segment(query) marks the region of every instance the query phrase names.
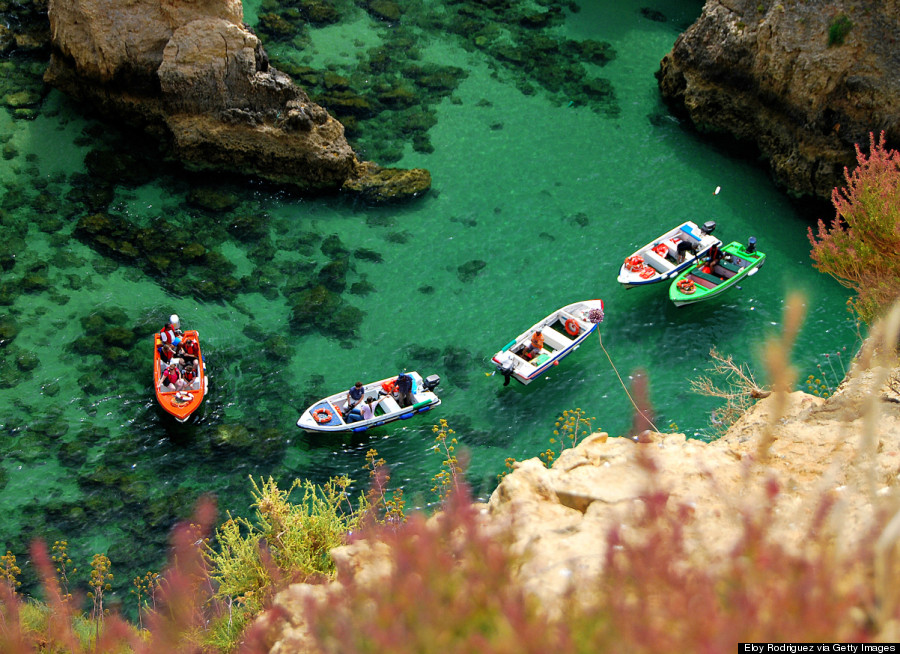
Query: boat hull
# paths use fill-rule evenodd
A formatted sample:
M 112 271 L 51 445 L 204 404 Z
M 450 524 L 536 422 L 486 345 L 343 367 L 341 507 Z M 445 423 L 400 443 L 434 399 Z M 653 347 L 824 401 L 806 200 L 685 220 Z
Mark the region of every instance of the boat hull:
M 671 280 L 689 268 L 697 264 L 715 244 L 721 246 L 721 240 L 705 232 L 693 222 L 687 221 L 677 227 L 666 232 L 635 251 L 623 262 L 616 281 L 627 288 L 650 285 Z M 684 260 L 679 262 L 677 248 L 679 243 L 686 241 L 692 243 L 695 248 L 695 253 L 688 252 Z M 636 257 L 640 259 L 641 265 L 634 267 L 628 263 Z
M 766 255 L 758 250 L 750 252 L 740 243 L 735 241 L 721 248 L 723 255 L 722 260 L 707 273 L 702 271 L 703 261 L 680 274 L 672 283 L 669 289 L 669 298 L 677 306 L 683 306 L 709 300 L 719 296 L 735 286 L 742 280 L 754 274 L 765 263 Z M 690 292 L 683 291 L 681 285 L 684 280 L 689 281 Z
M 400 407 L 392 396 L 384 393 L 385 385 L 395 380 L 396 376 L 364 384 L 364 398 L 377 397 L 374 417 L 368 420 L 347 423 L 340 414 L 347 395 L 347 390 L 329 396 L 314 403 L 303 412 L 297 422 L 298 427 L 309 432 L 339 433 L 344 432 L 362 432 L 400 420 L 405 420 L 426 412 L 440 405 L 442 400 L 431 390 L 427 390 L 420 374 L 414 371 L 405 373 L 414 379 L 413 397 L 416 401 L 412 406 Z
M 598 323 L 589 322 L 588 316 L 592 310 L 603 311 L 603 300 L 595 299 L 570 304 L 553 312 L 511 341 L 492 357 L 492 361 L 497 368 L 498 372 L 508 379 L 514 379 L 523 385 L 527 385 L 539 378 L 571 353 L 578 349 L 587 338 L 598 329 Z M 532 334 L 539 329 L 543 332 L 545 345 L 541 353 L 529 361 L 519 355 L 525 346 L 530 342 Z
M 154 380 L 156 399 L 161 408 L 177 421 L 182 423 L 186 422 L 201 404 L 208 389 L 208 379 L 197 330 L 187 330 L 182 337 L 195 339 L 199 345 L 198 361 L 196 367 L 198 374 L 191 386 L 184 391 L 190 395 L 190 400 L 183 401 L 176 391 L 169 391 L 161 383 L 163 368 L 163 363 L 159 355 L 160 337 L 158 333 L 154 336 Z

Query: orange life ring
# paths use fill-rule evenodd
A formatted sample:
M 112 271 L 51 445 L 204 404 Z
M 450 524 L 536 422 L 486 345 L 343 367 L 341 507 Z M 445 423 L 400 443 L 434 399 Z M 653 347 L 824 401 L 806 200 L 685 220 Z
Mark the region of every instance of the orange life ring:
M 653 247 L 653 251 L 662 258 L 666 258 L 668 255 L 669 249 L 664 243 L 660 243 Z
M 332 420 L 332 414 L 330 410 L 326 408 L 320 408 L 313 411 L 312 414 L 313 419 L 319 424 L 326 424 Z
M 641 270 L 644 265 L 644 261 L 641 256 L 634 255 L 625 259 L 625 265 L 626 269 L 632 272 L 636 272 Z
M 577 336 L 580 332 L 580 327 L 576 320 L 570 318 L 566 320 L 564 327 L 569 335 L 573 336 Z
M 178 407 L 184 406 L 189 403 L 193 400 L 193 395 L 189 393 L 179 391 L 179 392 L 174 395 L 170 401 L 170 405 Z
M 694 293 L 695 289 L 695 284 L 692 279 L 685 278 L 678 281 L 677 286 L 678 290 L 684 294 L 690 294 Z

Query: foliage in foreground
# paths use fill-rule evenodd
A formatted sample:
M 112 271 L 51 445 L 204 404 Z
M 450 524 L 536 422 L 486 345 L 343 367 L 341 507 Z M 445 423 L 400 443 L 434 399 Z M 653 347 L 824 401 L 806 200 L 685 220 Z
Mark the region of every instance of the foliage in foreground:
M 746 363 L 735 363 L 732 355 L 723 355 L 714 346 L 709 353 L 711 360 L 708 370 L 710 374 L 690 380 L 691 391 L 702 395 L 719 398 L 724 403 L 712 411 L 711 422 L 715 436 L 720 436 L 759 399 L 768 395 L 769 391 L 762 389 L 755 380 L 752 372 Z
M 865 539 L 863 547 L 841 554 L 834 545 L 834 534 L 824 527 L 832 506 L 826 496 L 801 554 L 789 551 L 772 538 L 769 528 L 779 489 L 771 484 L 767 500 L 743 513 L 743 532 L 732 552 L 711 563 L 693 560 L 684 528 L 693 519 L 690 506 L 676 502 L 664 489 L 652 488 L 640 499 L 643 510 L 634 526 L 612 532 L 605 551 L 585 552 L 586 556 L 605 557 L 605 574 L 596 581 L 575 580 L 572 594 L 553 609 L 560 619 L 554 619 L 536 605 L 517 579 L 519 561 L 497 536 L 489 537 L 479 528 L 473 507 L 466 502 L 448 502 L 440 520 L 429 526 L 421 516 L 412 517 L 400 530 L 368 534 L 369 539 L 385 543 L 392 553 L 390 572 L 376 582 L 358 583 L 348 573 L 341 591 L 320 604 L 310 603 L 305 614 L 318 650 L 327 654 L 412 653 L 422 654 L 581 653 L 616 651 L 656 653 L 662 651 L 713 652 L 732 651 L 738 642 L 871 641 L 883 625 L 873 620 L 878 602 L 869 579 L 876 574 L 875 538 Z
M 832 276 L 843 285 L 857 293 L 852 305 L 860 319 L 869 324 L 884 313 L 900 295 L 900 216 L 900 152 L 885 147 L 885 135 L 882 131 L 878 140 L 870 133 L 870 152 L 867 157 L 856 145 L 857 167 L 852 173 L 845 169 L 846 187 L 833 190 L 831 199 L 837 213 L 829 228 L 819 219 L 817 235 L 810 227 L 807 234 L 812 245 L 811 255 L 817 269 Z
M 42 576 L 45 602 L 25 601 L 17 594 L 19 567 L 11 551 L 0 559 L 0 653 L 7 654 L 106 652 L 145 654 L 163 652 L 228 652 L 240 647 L 241 652 L 268 651 L 246 626 L 268 603 L 274 593 L 290 581 L 327 581 L 336 571 L 329 550 L 343 543 L 365 523 L 390 527 L 404 522 L 402 494 L 398 490 L 386 496 L 387 475 L 374 449 L 366 453 L 372 489 L 352 507 L 347 494 L 349 478 L 334 478 L 323 486 L 297 480 L 288 490 L 280 490 L 273 479 L 252 481 L 255 514 L 253 520 L 229 517 L 215 532 L 215 546 L 210 545 L 210 529 L 216 512 L 210 499 L 200 502 L 194 521 L 178 526 L 173 533 L 173 558 L 164 574 L 149 573 L 134 580 L 133 592 L 140 610 L 137 628 L 103 608 L 103 597 L 113 577 L 109 558 L 99 553 L 93 558 L 89 583 L 90 611 L 82 612 L 68 589 L 70 565 L 65 540 L 54 543 L 51 557 L 42 543 L 34 542 L 31 555 Z M 291 492 L 302 487 L 301 500 L 291 501 Z
M 897 539 L 892 537 L 887 508 L 880 523 L 890 526 L 874 532 L 851 551 L 840 551 L 830 528 L 833 495 L 824 495 L 799 553 L 782 548 L 769 531 L 780 489 L 770 483 L 765 501 L 742 508 L 743 532 L 731 552 L 710 563 L 693 559 L 684 529 L 693 519 L 692 509 L 653 485 L 653 467 L 649 457 L 644 464 L 651 482 L 633 526 L 611 532 L 605 549 L 584 554 L 605 558 L 605 575 L 587 584 L 582 579 L 552 612 L 561 618 L 552 618 L 518 582 L 521 559 L 509 548 L 504 534 L 484 530 L 463 485 L 447 499 L 441 517 L 428 521 L 419 513 L 400 525 L 371 524 L 363 530 L 369 542 L 384 542 L 391 556 L 386 575 L 375 583 L 358 581 L 348 570 L 340 571 L 343 588 L 320 603 L 308 603 L 304 616 L 317 652 L 347 654 L 367 653 L 468 654 L 591 653 L 601 651 L 729 651 L 740 641 L 873 642 L 887 622 L 900 616 L 898 598 L 891 593 Z M 35 552 L 44 571 L 48 602 L 44 610 L 25 604 L 4 586 L 0 622 L 0 650 L 7 654 L 32 654 L 36 652 L 135 652 L 139 654 L 223 651 L 203 641 L 210 609 L 205 589 L 209 579 L 196 539 L 196 526 L 184 525 L 175 532 L 173 561 L 160 588 L 159 609 L 147 616 L 147 629 L 141 633 L 112 616 L 105 620 L 99 638 L 80 639 L 69 608 L 62 598 L 46 553 Z M 275 636 L 252 627 L 236 638 L 238 652 L 267 652 Z M 43 620 L 39 635 L 21 626 Z

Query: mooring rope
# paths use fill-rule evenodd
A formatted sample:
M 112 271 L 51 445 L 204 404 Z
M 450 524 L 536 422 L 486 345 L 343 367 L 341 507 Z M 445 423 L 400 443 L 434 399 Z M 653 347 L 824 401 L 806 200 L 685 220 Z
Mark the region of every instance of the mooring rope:
M 638 414 L 644 418 L 657 433 L 661 433 L 660 431 L 649 417 L 637 405 L 628 390 L 608 352 L 602 342 L 602 335 L 598 327 L 598 336 L 601 348 L 606 355 L 612 368 L 617 376 L 624 391 L 630 401 Z

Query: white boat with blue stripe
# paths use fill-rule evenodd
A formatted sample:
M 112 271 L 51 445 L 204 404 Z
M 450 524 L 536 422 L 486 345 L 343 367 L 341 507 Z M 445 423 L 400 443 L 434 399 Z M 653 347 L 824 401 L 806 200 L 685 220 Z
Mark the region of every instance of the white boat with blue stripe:
M 652 284 L 673 279 L 686 269 L 693 266 L 715 245 L 721 246 L 721 241 L 711 235 L 717 224 L 713 221 L 708 221 L 701 227 L 691 221 L 687 221 L 666 232 L 637 250 L 626 258 L 620 269 L 617 281 L 627 288 Z
M 372 402 L 373 415 L 371 418 L 352 421 L 353 416 L 344 417 L 341 412 L 349 391 L 345 390 L 317 401 L 304 411 L 297 422 L 298 427 L 311 432 L 361 432 L 399 420 L 405 420 L 439 406 L 441 401 L 434 391 L 440 381 L 439 375 L 431 375 L 424 379 L 415 371 L 403 372 L 412 379 L 412 404 L 402 407 L 391 391 L 397 380 L 396 376 L 365 384 L 362 403 Z
M 561 360 L 577 349 L 585 339 L 596 330 L 603 319 L 603 300 L 595 299 L 569 304 L 553 312 L 511 341 L 492 357 L 492 362 L 497 366 L 497 371 L 505 377 L 504 386 L 508 384 L 511 377 L 523 384 L 527 385 L 547 372 Z M 538 331 L 543 337 L 535 344 L 532 336 Z

